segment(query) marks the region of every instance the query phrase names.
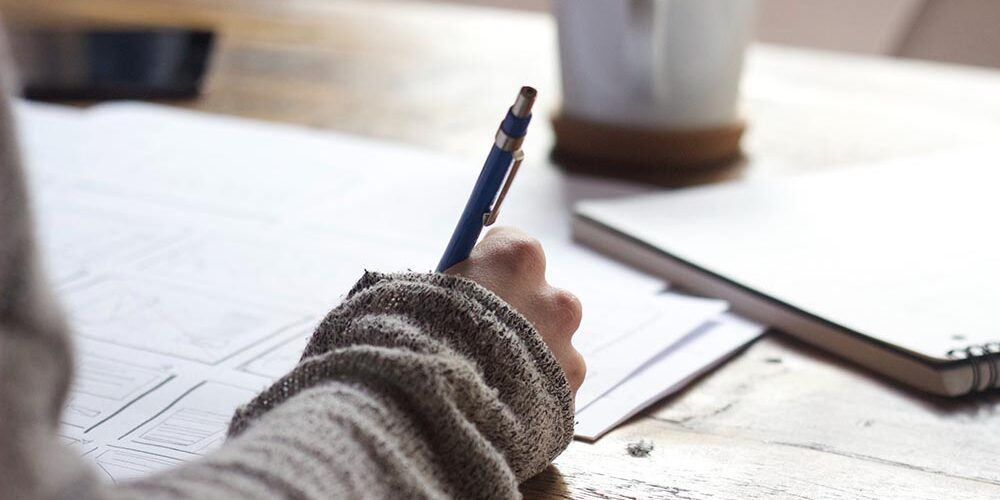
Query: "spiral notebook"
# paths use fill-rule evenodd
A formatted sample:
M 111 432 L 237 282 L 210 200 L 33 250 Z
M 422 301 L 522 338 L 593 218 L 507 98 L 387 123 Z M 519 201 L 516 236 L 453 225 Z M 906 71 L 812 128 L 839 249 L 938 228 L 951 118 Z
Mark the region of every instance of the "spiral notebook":
M 574 239 L 670 280 L 672 285 L 729 301 L 734 311 L 787 333 L 912 387 L 938 395 L 956 396 L 1000 387 L 1000 222 L 1000 177 L 995 149 L 959 152 L 770 181 L 758 181 L 581 203 L 575 208 Z

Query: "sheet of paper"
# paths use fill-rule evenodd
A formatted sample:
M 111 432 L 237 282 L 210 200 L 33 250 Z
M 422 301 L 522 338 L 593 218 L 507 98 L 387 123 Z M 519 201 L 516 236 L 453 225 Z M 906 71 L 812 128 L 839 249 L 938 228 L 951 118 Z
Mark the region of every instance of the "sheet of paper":
M 229 420 L 237 407 L 247 402 L 274 379 L 251 371 L 251 362 L 267 357 L 301 335 L 301 330 L 312 327 L 307 323 L 274 334 L 234 355 L 218 362 L 155 351 L 159 348 L 113 343 L 80 335 L 77 339 L 76 377 L 68 395 L 60 432 L 62 439 L 80 454 L 90 459 L 102 478 L 111 481 L 119 481 L 136 477 L 191 460 L 217 447 L 225 438 Z
M 141 104 L 100 105 L 87 111 L 33 104 L 17 106 L 44 262 L 76 335 L 77 371 L 63 418 L 61 437 L 113 481 L 140 476 L 200 456 L 221 443 L 232 411 L 293 367 L 317 322 L 337 303 L 365 269 L 385 271 L 427 271 L 436 264 L 479 169 L 467 162 L 391 144 L 273 124 L 259 123 Z M 665 283 L 574 245 L 568 237 L 569 208 L 578 197 L 610 196 L 640 191 L 636 186 L 589 181 L 525 165 L 501 215 L 503 223 L 523 226 L 542 241 L 548 254 L 548 280 L 581 296 L 586 316 L 575 340 L 589 358 L 590 376 L 582 394 L 585 401 L 602 401 L 629 381 L 636 368 L 727 307 L 724 302 L 661 294 Z
M 588 362 L 587 379 L 577 393 L 576 402 L 578 408 L 582 408 L 595 401 L 635 372 L 639 367 L 701 325 L 728 309 L 728 304 L 723 301 L 694 298 L 676 294 L 663 294 L 647 300 L 639 301 L 623 297 L 620 301 L 607 296 L 590 302 L 596 306 L 589 313 L 585 310 L 581 327 L 574 339 L 574 344 Z
M 626 420 L 664 397 L 681 389 L 694 379 L 713 368 L 764 332 L 763 326 L 727 313 L 719 316 L 691 332 L 682 339 L 659 353 L 629 377 L 600 398 L 588 404 L 577 406 L 577 421 L 575 430 L 577 437 L 594 440 Z

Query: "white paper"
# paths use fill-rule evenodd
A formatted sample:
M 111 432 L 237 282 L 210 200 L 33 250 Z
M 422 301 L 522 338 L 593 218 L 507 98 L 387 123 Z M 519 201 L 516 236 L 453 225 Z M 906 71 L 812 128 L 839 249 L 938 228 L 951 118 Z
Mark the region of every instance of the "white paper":
M 665 294 L 646 301 L 627 299 L 619 301 L 607 297 L 592 302 L 600 305 L 590 314 L 584 313 L 584 318 L 574 343 L 588 363 L 587 379 L 577 393 L 576 402 L 578 408 L 582 408 L 596 400 L 627 378 L 642 365 L 692 331 L 727 309 L 728 305 L 725 301 L 702 299 L 673 294 Z
M 89 458 L 110 482 L 137 477 L 196 458 L 220 444 L 233 411 L 294 366 L 314 327 L 365 271 L 430 271 L 440 256 L 478 172 L 478 165 L 395 145 L 279 125 L 259 123 L 141 104 L 100 105 L 87 111 L 31 104 L 17 106 L 45 266 L 74 330 L 77 364 L 60 431 L 63 441 Z M 581 296 L 585 319 L 574 341 L 588 357 L 590 376 L 581 394 L 585 402 L 625 383 L 636 368 L 726 307 L 725 302 L 662 294 L 664 282 L 602 257 L 569 241 L 569 208 L 580 196 L 602 197 L 643 191 L 634 185 L 591 181 L 525 165 L 501 214 L 502 223 L 523 226 L 542 241 L 548 256 L 547 280 Z
M 766 330 L 763 326 L 727 313 L 718 317 L 692 332 L 680 341 L 659 353 L 627 379 L 601 398 L 586 405 L 577 405 L 576 436 L 593 441 L 626 420 L 662 398 L 677 391 L 699 376 L 717 365 L 742 347 L 762 334 Z

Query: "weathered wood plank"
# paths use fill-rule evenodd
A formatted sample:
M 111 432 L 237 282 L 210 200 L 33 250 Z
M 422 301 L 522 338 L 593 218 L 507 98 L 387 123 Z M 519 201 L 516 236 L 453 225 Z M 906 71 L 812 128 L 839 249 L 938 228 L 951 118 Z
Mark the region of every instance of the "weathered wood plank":
M 527 495 L 539 498 L 616 498 L 716 499 L 723 498 L 894 499 L 994 498 L 1000 495 L 1000 487 L 992 483 L 931 471 L 926 471 L 903 464 L 891 463 L 764 439 L 746 438 L 732 433 L 712 434 L 688 430 L 674 423 L 645 418 L 636 421 L 594 444 L 576 443 L 557 460 L 554 467 L 523 485 Z M 655 447 L 647 458 L 635 458 L 626 453 L 627 443 L 640 439 L 653 440 Z
M 696 433 L 756 440 L 768 444 L 849 457 L 861 463 L 886 464 L 946 476 L 960 477 L 996 487 L 1000 496 L 1000 460 L 996 459 L 1000 440 L 1000 394 L 994 393 L 958 400 L 923 395 L 870 374 L 789 338 L 765 338 L 717 373 L 701 381 L 695 390 L 689 390 L 650 412 L 650 416 Z

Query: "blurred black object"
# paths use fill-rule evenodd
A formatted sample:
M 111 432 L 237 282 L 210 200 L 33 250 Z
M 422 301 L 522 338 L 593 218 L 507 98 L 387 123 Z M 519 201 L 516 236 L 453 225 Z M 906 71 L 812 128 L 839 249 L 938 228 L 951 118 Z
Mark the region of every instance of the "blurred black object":
M 19 70 L 24 98 L 41 100 L 172 99 L 189 98 L 199 95 L 214 40 L 213 32 L 175 29 L 145 29 L 77 30 L 33 28 L 24 26 L 10 29 L 10 41 Z

